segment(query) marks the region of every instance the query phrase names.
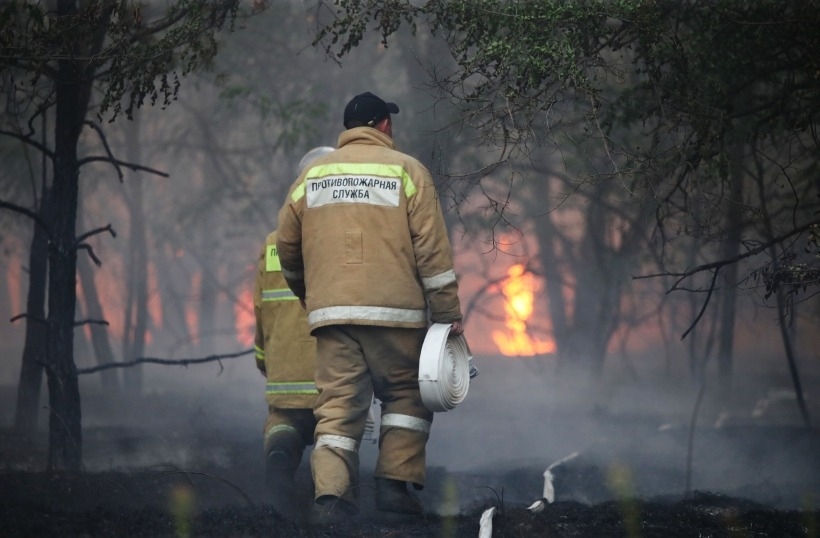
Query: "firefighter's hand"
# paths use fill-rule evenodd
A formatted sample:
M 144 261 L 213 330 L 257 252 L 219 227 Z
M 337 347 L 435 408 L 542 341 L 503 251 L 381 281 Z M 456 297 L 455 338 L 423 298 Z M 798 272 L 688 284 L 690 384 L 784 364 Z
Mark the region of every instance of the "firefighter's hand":
M 463 326 L 461 321 L 456 321 L 451 324 L 451 327 L 450 332 L 455 335 L 457 336 L 463 334 L 464 330 Z

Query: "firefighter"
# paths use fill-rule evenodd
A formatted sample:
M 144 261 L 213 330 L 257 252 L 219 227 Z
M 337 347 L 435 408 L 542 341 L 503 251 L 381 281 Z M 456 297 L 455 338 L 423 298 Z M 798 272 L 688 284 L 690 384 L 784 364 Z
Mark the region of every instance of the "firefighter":
M 256 321 L 255 348 L 256 366 L 266 378 L 266 397 L 269 412 L 264 428 L 264 446 L 266 461 L 266 480 L 273 494 L 274 505 L 281 514 L 287 516 L 297 513 L 294 477 L 305 448 L 312 444 L 316 422 L 312 410 L 318 393 L 314 382 L 315 340 L 309 333 L 306 314 L 298 299 L 288 287 L 282 274 L 276 247 L 276 231 L 267 236 L 258 260 L 254 294 L 254 310 Z M 313 159 L 334 149 L 326 146 L 312 149 L 301 159 L 299 171 Z
M 316 383 L 320 394 L 315 407 L 317 422 L 311 466 L 315 487 L 314 516 L 319 520 L 333 520 L 358 513 L 359 448 L 372 395 L 381 401 L 379 449 L 375 471 L 376 509 L 419 516 L 423 505 L 407 489 L 408 483 L 421 490 L 425 482 L 425 450 L 434 414 L 423 405 L 418 384 L 419 356 L 429 322 L 451 323 L 454 334 L 462 334 L 460 305 L 451 249 L 438 197 L 428 170 L 416 159 L 394 149 L 391 114 L 398 114 L 398 107 L 368 92 L 354 97 L 344 109 L 345 132 L 340 133 L 337 150 L 314 160 L 297 178 L 279 215 L 278 249 L 283 273 L 292 291 L 306 303 L 310 331 L 317 338 Z

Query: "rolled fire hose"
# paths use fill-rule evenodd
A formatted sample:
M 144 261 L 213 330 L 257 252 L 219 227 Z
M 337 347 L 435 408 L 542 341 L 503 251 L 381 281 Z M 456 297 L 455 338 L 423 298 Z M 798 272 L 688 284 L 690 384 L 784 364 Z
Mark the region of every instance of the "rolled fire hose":
M 449 411 L 458 405 L 466 396 L 469 388 L 470 378 L 478 375 L 478 370 L 471 364 L 472 356 L 464 336 L 450 334 L 451 324 L 434 323 L 428 330 L 422 347 L 419 368 L 419 385 L 423 403 L 430 411 L 437 412 Z

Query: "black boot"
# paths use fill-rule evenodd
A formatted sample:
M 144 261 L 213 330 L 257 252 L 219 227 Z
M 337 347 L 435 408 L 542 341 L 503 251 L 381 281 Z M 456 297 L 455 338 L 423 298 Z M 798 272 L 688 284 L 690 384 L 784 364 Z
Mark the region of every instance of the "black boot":
M 311 510 L 311 523 L 316 526 L 335 526 L 346 522 L 354 518 L 358 515 L 359 510 L 357 505 L 351 502 L 334 495 L 324 495 L 317 498 Z
M 303 449 L 302 442 L 299 436 L 290 432 L 280 432 L 271 440 L 266 458 L 266 478 L 267 484 L 272 494 L 272 503 L 277 512 L 282 516 L 289 519 L 296 519 L 298 510 L 295 480 L 295 473 L 301 459 L 301 453 Z
M 407 491 L 406 482 L 404 481 L 376 477 L 375 481 L 376 483 L 376 506 L 378 510 L 383 511 L 414 515 L 421 515 L 423 511 L 420 501 L 413 495 Z

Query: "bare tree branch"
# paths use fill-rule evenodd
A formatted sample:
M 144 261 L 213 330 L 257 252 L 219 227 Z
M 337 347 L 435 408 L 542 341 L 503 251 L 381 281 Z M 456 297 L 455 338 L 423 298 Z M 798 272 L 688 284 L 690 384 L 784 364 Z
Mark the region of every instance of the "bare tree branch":
M 91 156 L 78 160 L 78 167 L 93 162 L 106 162 L 114 164 L 116 166 L 122 166 L 135 171 L 145 171 L 161 177 L 169 177 L 169 174 L 165 172 L 145 166 L 133 163 L 123 161 L 111 157 L 95 156 Z
M 21 313 L 10 318 L 9 322 L 12 323 L 18 320 L 23 318 L 31 320 L 40 323 L 46 324 L 47 320 L 43 318 L 38 317 L 34 317 L 26 313 Z
M 703 315 L 713 293 L 716 288 L 716 280 L 721 268 L 733 264 L 762 252 L 780 243 L 793 236 L 800 234 L 816 225 L 820 224 L 820 220 L 814 220 L 777 237 L 772 238 L 767 242 L 734 257 L 700 265 L 683 272 L 670 272 L 633 276 L 632 280 L 670 276 L 678 277 L 668 290 L 666 294 L 676 291 L 696 291 L 691 289 L 680 286 L 683 281 L 696 274 L 710 270 L 715 270 L 707 292 L 707 296 L 696 318 L 682 335 L 681 340 L 685 339 L 688 334 L 693 330 Z
M 101 260 L 97 257 L 93 250 L 91 246 L 87 244 L 81 244 L 76 247 L 79 251 L 81 249 L 86 250 L 89 256 L 97 267 L 100 267 L 102 264 Z
M 84 320 L 79 320 L 74 322 L 74 326 L 80 326 L 88 324 L 92 324 L 108 326 L 111 324 L 105 320 L 89 319 Z
M 709 288 L 707 296 L 698 314 L 695 319 L 686 331 L 682 334 L 681 339 L 682 341 L 697 324 L 703 315 L 714 291 L 716 286 L 715 287 L 716 280 L 720 270 L 719 268 L 715 269 Z
M 117 235 L 110 223 L 108 225 L 89 231 L 79 236 L 76 241 L 78 245 L 84 242 L 88 238 L 94 235 L 108 231 L 115 239 Z
M 42 227 L 50 242 L 53 238 L 46 223 L 36 212 L 21 206 L 0 199 L 0 208 L 5 208 L 22 214 L 34 220 L 36 224 Z
M 49 148 L 33 139 L 28 136 L 11 131 L 0 129 L 0 135 L 5 135 L 19 140 L 33 147 L 48 157 L 48 158 L 53 160 L 55 154 Z
M 793 236 L 801 234 L 813 226 L 820 225 L 820 219 L 810 222 L 772 239 L 766 243 L 762 243 L 755 248 L 731 258 L 703 264 L 682 272 L 674 272 L 652 273 L 654 274 L 632 276 L 632 280 L 670 276 L 679 277 L 668 291 L 669 292 L 681 289 L 676 286 L 688 277 L 701 272 L 713 269 L 719 269 L 723 267 L 740 261 L 758 254 L 772 246 L 780 243 Z
M 88 120 L 84 120 L 83 124 L 90 126 L 98 135 L 105 150 L 108 155 L 111 162 L 115 168 L 118 174 L 118 178 L 122 181 L 124 176 L 120 164 L 115 158 L 108 143 L 105 135 L 99 126 L 95 123 Z
M 75 248 L 79 250 L 81 249 L 86 250 L 93 261 L 98 267 L 102 265 L 101 260 L 96 255 L 92 247 L 83 241 L 89 237 L 105 231 L 109 231 L 113 237 L 116 237 L 116 233 L 109 223 L 107 226 L 87 232 L 78 237 L 75 243 Z
M 143 363 L 161 364 L 179 366 L 187 366 L 191 364 L 198 364 L 210 362 L 220 362 L 220 374 L 224 368 L 221 364 L 221 360 L 241 357 L 253 353 L 254 349 L 248 349 L 243 351 L 235 353 L 218 355 L 212 355 L 202 358 L 193 358 L 174 360 L 149 357 L 136 359 L 128 362 L 109 363 L 87 368 L 77 369 L 77 375 L 88 374 L 111 368 L 122 368 L 131 367 Z

